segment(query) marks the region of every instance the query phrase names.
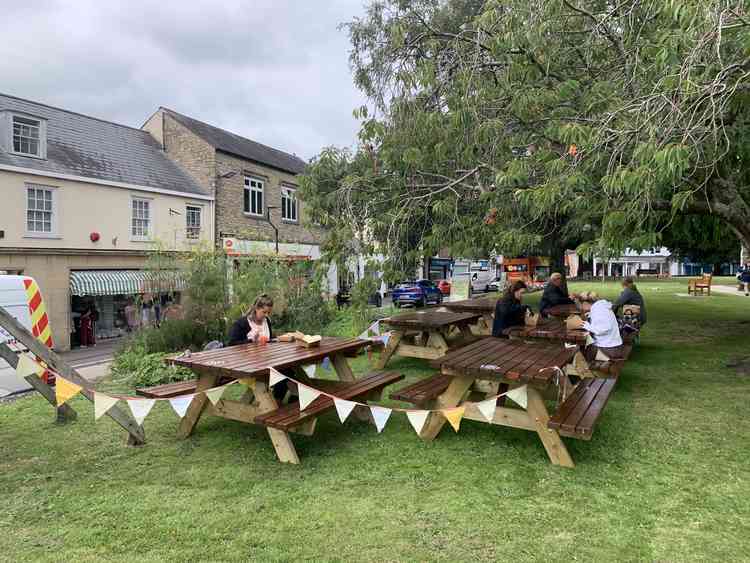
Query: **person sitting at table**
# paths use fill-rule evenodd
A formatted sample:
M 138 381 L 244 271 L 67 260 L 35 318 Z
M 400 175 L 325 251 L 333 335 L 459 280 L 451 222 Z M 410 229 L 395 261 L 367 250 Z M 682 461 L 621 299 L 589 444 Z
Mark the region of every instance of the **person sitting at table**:
M 631 277 L 625 277 L 622 282 L 623 291 L 613 305 L 613 309 L 616 315 L 620 309 L 627 305 L 639 306 L 638 320 L 640 328 L 646 324 L 646 309 L 644 299 L 638 290 L 633 278 Z
M 592 342 L 586 344 L 584 355 L 587 361 L 606 361 L 624 358 L 624 348 L 618 322 L 612 308 L 612 303 L 604 299 L 599 299 L 593 304 L 589 313 L 589 321 L 578 319 L 575 328 L 581 328 L 589 332 Z
M 562 287 L 562 283 L 563 279 L 561 273 L 555 272 L 549 277 L 549 282 L 544 290 L 540 303 L 540 311 L 543 315 L 547 309 L 558 305 L 575 304 L 574 300 L 569 297 Z
M 523 295 L 527 287 L 526 283 L 519 279 L 507 288 L 503 296 L 496 304 L 494 320 L 492 330 L 492 336 L 503 338 L 507 338 L 506 329 L 517 326 L 524 327 L 526 312 L 531 309 L 526 305 L 522 304 Z
M 271 340 L 273 334 L 269 317 L 273 309 L 273 300 L 268 294 L 263 294 L 257 297 L 252 307 L 247 311 L 245 315 L 236 321 L 230 329 L 228 346 L 232 346 L 252 342 L 258 342 L 263 338 L 267 341 Z

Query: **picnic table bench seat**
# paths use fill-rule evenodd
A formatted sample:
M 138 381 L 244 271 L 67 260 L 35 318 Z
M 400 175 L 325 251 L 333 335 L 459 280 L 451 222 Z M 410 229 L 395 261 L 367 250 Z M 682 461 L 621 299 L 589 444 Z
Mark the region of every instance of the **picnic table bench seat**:
M 452 379 L 450 376 L 438 373 L 428 378 L 423 379 L 413 384 L 409 385 L 390 394 L 390 399 L 411 403 L 420 406 L 425 404 L 441 395 L 448 387 Z
M 589 378 L 581 381 L 570 396 L 560 405 L 556 413 L 551 416 L 547 424 L 548 428 L 555 430 L 562 436 L 590 441 L 596 423 L 603 411 L 618 379 L 610 378 Z
M 194 393 L 197 387 L 197 379 L 182 381 L 135 389 L 137 395 L 149 398 L 162 399 L 174 397 L 187 394 Z M 218 385 L 228 382 L 222 381 Z
M 289 430 L 325 412 L 335 408 L 333 400 L 326 396 L 319 396 L 301 412 L 298 403 L 292 403 L 281 406 L 277 409 L 255 417 L 254 423 L 285 431 Z M 335 393 L 338 398 L 348 400 L 360 400 L 369 398 L 375 393 L 381 392 L 385 387 L 403 379 L 404 376 L 396 372 L 373 372 L 353 382 L 336 382 L 335 388 L 331 388 L 326 382 L 321 381 L 320 389 Z M 311 382 L 310 386 L 315 386 L 317 382 Z
M 633 343 L 625 343 L 623 347 L 624 351 L 624 358 L 613 360 L 606 362 L 594 361 L 590 363 L 589 368 L 600 376 L 606 378 L 618 378 L 623 367 L 633 350 Z

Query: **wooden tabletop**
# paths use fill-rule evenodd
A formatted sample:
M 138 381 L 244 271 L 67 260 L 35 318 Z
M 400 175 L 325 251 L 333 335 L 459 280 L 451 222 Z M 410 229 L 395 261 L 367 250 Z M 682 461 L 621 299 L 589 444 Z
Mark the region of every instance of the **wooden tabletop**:
M 264 345 L 252 343 L 195 353 L 187 357 L 179 357 L 168 359 L 170 363 L 189 368 L 199 373 L 207 373 L 235 378 L 248 377 L 266 377 L 270 367 L 280 369 L 320 362 L 327 356 L 354 352 L 370 344 L 369 341 L 356 338 L 345 338 L 323 337 L 320 346 L 308 348 L 294 342 L 270 342 Z
M 464 347 L 455 350 L 438 359 L 431 362 L 433 366 L 440 367 L 443 372 L 450 375 L 464 375 L 489 380 L 532 381 L 540 383 L 548 383 L 556 377 L 556 367 L 561 369 L 573 359 L 576 349 L 566 349 L 562 343 L 550 343 L 541 341 L 532 343 L 516 340 L 486 337 Z
M 447 302 L 443 302 L 442 306 L 454 312 L 469 312 L 490 313 L 494 313 L 497 302 L 497 298 L 486 297 L 482 298 L 477 298 L 458 301 Z
M 524 338 L 535 338 L 546 339 L 578 344 L 585 344 L 587 338 L 588 332 L 584 330 L 576 329 L 567 329 L 565 325 L 559 326 L 547 326 L 519 327 L 513 330 L 511 335 Z
M 560 317 L 566 317 L 577 314 L 581 312 L 577 304 L 565 304 L 561 305 L 557 305 L 546 309 L 542 312 L 551 316 Z
M 416 329 L 438 329 L 452 325 L 463 324 L 469 324 L 477 321 L 482 315 L 479 313 L 465 313 L 434 311 L 422 311 L 420 312 L 413 312 L 396 315 L 381 320 L 381 322 L 393 327 L 398 327 Z

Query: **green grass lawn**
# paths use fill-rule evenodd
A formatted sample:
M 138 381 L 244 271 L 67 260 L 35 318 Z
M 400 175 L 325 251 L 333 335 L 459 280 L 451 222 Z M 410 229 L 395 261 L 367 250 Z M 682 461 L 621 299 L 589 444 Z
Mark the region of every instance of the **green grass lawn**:
M 353 419 L 341 426 L 334 412 L 320 420 L 315 437 L 293 437 L 302 460 L 300 467 L 279 464 L 263 429 L 219 419 L 203 419 L 192 438 L 181 442 L 174 437 L 178 421 L 168 404 L 158 404 L 145 423 L 148 445 L 138 448 L 125 447 L 125 434 L 106 417 L 94 423 L 93 406 L 80 397 L 72 401 L 80 420 L 64 426 L 54 425 L 52 408 L 36 395 L 0 407 L 0 560 L 99 561 L 327 560 L 336 561 L 403 560 L 484 561 L 747 560 L 750 556 L 750 425 L 747 406 L 750 379 L 725 366 L 730 357 L 750 353 L 750 298 L 718 294 L 708 298 L 683 298 L 686 281 L 639 283 L 649 306 L 649 320 L 640 344 L 629 361 L 590 442 L 566 440 L 577 467 L 572 470 L 551 466 L 537 437 L 527 432 L 463 420 L 459 434 L 447 427 L 434 443 L 421 443 L 404 416 L 395 412 L 383 433 Z M 421 361 L 397 360 L 390 365 L 414 379 L 430 371 Z M 611 298 L 617 294 L 616 284 L 574 284 L 572 290 L 594 289 Z M 353 363 L 358 373 L 369 369 L 364 355 Z

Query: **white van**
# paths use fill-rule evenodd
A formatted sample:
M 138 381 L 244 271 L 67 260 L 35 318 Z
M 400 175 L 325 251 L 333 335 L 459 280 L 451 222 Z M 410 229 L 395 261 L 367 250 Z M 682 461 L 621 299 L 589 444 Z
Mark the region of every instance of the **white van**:
M 46 311 L 39 289 L 35 281 L 28 276 L 0 275 L 0 306 L 21 323 L 30 332 L 34 334 L 50 347 L 52 342 Z M 26 381 L 17 376 L 15 371 L 0 357 L 0 398 L 32 389 Z M 24 346 L 20 345 L 6 330 L 0 327 L 0 342 L 7 342 L 25 350 Z M 37 321 L 36 325 L 32 322 L 32 310 Z M 48 379 L 48 384 L 53 381 Z
M 469 279 L 472 292 L 486 292 L 491 290 L 490 285 L 495 279 L 494 265 L 490 267 L 490 260 L 479 260 L 471 263 L 469 269 Z

